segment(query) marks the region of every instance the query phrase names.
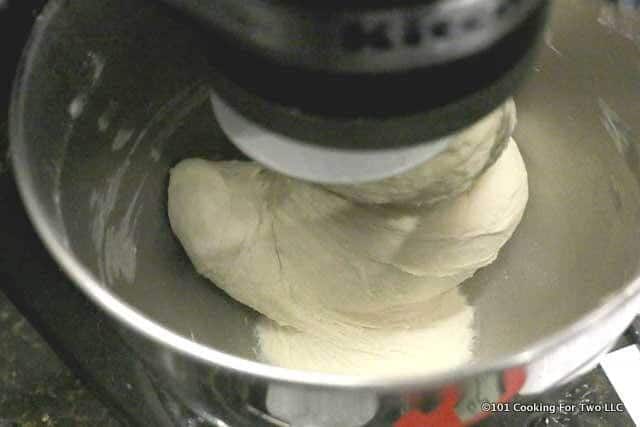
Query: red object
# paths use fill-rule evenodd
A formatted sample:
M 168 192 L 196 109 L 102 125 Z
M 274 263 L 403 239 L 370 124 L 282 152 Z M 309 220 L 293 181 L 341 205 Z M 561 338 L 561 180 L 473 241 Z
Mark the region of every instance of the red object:
M 485 418 L 490 415 L 490 412 L 478 412 L 475 416 L 470 419 L 465 421 L 461 420 L 456 411 L 456 406 L 462 397 L 459 390 L 456 386 L 448 386 L 439 394 L 440 401 L 437 407 L 431 411 L 425 412 L 418 409 L 410 410 L 394 423 L 394 427 L 463 427 L 472 425 Z M 524 385 L 526 378 L 526 373 L 523 368 L 514 368 L 504 372 L 502 379 L 502 383 L 503 393 L 499 396 L 488 396 L 486 400 L 495 403 L 503 403 L 511 400 L 519 391 Z M 419 406 L 420 402 L 418 396 L 409 396 L 409 400 L 413 406 Z
M 519 391 L 524 385 L 526 378 L 526 374 L 524 368 L 515 368 L 505 371 L 503 378 L 503 383 L 505 391 L 500 398 L 500 402 L 505 402 L 511 400 Z
M 394 425 L 394 427 L 463 427 L 464 425 L 458 416 L 455 411 L 455 407 L 460 397 L 458 389 L 454 385 L 446 388 L 441 392 L 439 405 L 433 410 L 426 413 L 419 410 L 412 410 L 404 414 Z

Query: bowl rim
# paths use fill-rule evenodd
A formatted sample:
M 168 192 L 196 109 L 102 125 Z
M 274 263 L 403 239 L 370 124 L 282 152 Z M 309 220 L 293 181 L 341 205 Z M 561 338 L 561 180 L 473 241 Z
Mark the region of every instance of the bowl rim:
M 52 256 L 79 289 L 93 302 L 124 326 L 132 329 L 158 344 L 211 367 L 220 368 L 271 381 L 319 387 L 390 390 L 436 387 L 483 374 L 526 366 L 572 341 L 587 334 L 596 325 L 607 321 L 618 311 L 640 301 L 640 280 L 636 278 L 617 291 L 604 298 L 600 306 L 588 312 L 572 323 L 552 334 L 532 343 L 527 349 L 505 355 L 490 362 L 472 363 L 447 371 L 430 374 L 386 376 L 369 375 L 365 376 L 328 374 L 296 370 L 274 366 L 232 355 L 193 341 L 174 332 L 151 319 L 109 291 L 65 246 L 56 235 L 43 206 L 35 196 L 33 178 L 28 165 L 24 132 L 24 109 L 30 93 L 27 89 L 34 60 L 38 55 L 49 24 L 63 7 L 65 0 L 52 0 L 45 7 L 36 21 L 21 58 L 12 92 L 9 121 L 10 155 L 19 193 L 26 208 L 27 214 L 40 238 Z

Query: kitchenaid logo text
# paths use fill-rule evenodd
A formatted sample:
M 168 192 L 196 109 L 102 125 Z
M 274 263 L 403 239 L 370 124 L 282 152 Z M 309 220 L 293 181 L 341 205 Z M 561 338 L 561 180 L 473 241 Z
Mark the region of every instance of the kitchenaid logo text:
M 412 18 L 399 23 L 397 21 L 391 22 L 386 22 L 366 23 L 359 21 L 352 21 L 345 24 L 342 31 L 342 44 L 346 51 L 357 52 L 367 49 L 380 50 L 389 50 L 395 47 L 410 47 L 420 45 L 423 39 L 423 29 L 416 18 Z M 447 26 L 444 22 L 440 24 L 440 32 L 446 34 Z
M 425 40 L 444 39 L 454 33 L 458 41 L 464 36 L 473 37 L 473 33 L 485 24 L 477 15 L 471 14 L 467 17 L 455 19 L 428 19 L 412 16 L 401 18 L 385 20 L 371 20 L 356 19 L 345 22 L 342 26 L 341 35 L 341 45 L 348 52 L 359 52 L 364 50 L 377 51 L 386 51 L 398 48 L 416 48 L 421 46 Z M 498 9 L 503 13 L 503 9 Z
M 398 48 L 418 48 L 426 41 L 443 40 L 455 34 L 448 42 L 462 43 L 466 39 L 473 39 L 478 36 L 478 31 L 484 28 L 496 28 L 506 18 L 512 20 L 525 10 L 533 2 L 529 0 L 486 0 L 474 6 L 467 4 L 463 7 L 449 10 L 417 12 L 388 16 L 372 15 L 346 18 L 345 22 L 340 25 L 341 44 L 344 49 L 351 52 L 359 52 L 364 50 L 375 51 L 386 51 Z

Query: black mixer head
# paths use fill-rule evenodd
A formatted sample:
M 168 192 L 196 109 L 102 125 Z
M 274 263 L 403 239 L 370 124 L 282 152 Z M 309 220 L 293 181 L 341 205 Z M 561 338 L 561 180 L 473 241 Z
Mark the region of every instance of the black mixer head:
M 200 20 L 210 30 L 207 42 L 213 67 L 212 80 L 218 99 L 252 123 L 303 144 L 334 150 L 390 150 L 414 146 L 437 140 L 477 121 L 511 96 L 531 67 L 533 54 L 546 18 L 547 0 L 242 0 L 165 0 Z

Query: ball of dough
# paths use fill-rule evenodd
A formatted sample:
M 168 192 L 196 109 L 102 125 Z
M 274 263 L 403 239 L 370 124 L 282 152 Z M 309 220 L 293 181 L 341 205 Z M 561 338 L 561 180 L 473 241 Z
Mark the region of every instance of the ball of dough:
M 356 327 L 376 328 L 409 327 L 423 318 L 425 304 L 457 286 L 480 268 L 492 262 L 521 219 L 528 197 L 526 169 L 515 142 L 511 140 L 495 163 L 477 179 L 469 191 L 431 206 L 409 205 L 364 205 L 315 185 L 295 180 L 271 172 L 252 162 L 214 162 L 196 159 L 182 161 L 172 170 L 169 188 L 169 216 L 171 225 L 197 270 L 234 298 L 260 312 L 279 325 L 330 338 L 342 339 Z
M 326 186 L 330 190 L 356 201 L 371 204 L 400 204 L 427 205 L 436 203 L 444 199 L 453 197 L 467 190 L 480 175 L 497 160 L 508 141 L 516 125 L 516 110 L 514 101 L 511 99 L 482 119 L 469 127 L 451 136 L 451 141 L 444 151 L 421 165 L 405 173 L 375 182 L 353 185 L 336 185 Z

